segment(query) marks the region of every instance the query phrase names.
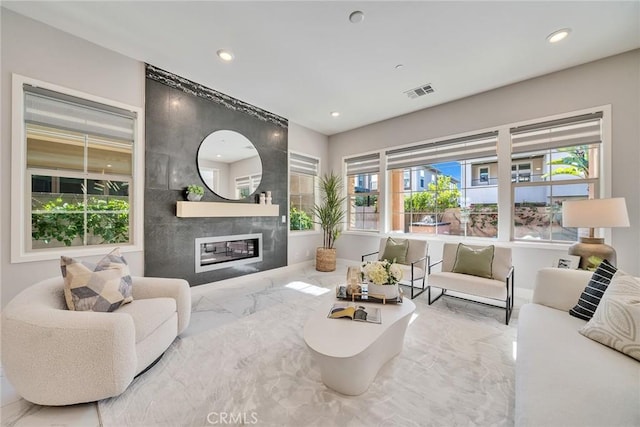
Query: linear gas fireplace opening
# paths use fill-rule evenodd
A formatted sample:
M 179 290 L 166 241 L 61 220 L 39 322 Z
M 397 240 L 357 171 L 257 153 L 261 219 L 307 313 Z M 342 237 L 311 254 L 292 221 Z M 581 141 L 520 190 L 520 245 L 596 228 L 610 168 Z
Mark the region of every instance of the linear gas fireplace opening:
M 196 238 L 195 243 L 195 251 L 196 255 L 195 264 L 195 269 L 196 273 L 225 268 L 240 265 L 253 263 L 262 261 L 262 233 L 252 234 Z

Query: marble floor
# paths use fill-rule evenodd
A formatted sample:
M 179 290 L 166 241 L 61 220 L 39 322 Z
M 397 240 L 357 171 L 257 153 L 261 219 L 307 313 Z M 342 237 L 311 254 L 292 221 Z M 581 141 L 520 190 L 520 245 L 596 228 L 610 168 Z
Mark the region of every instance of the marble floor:
M 227 360 L 243 353 L 243 361 L 234 360 L 234 364 L 251 362 L 252 367 L 241 373 L 222 370 L 215 378 L 216 386 L 225 382 L 225 374 L 229 374 L 227 389 L 215 390 L 215 397 L 201 397 L 202 392 L 193 394 L 188 401 L 192 415 L 198 398 L 202 405 L 220 405 L 255 416 L 258 425 L 326 425 L 336 423 L 354 425 L 373 425 L 358 414 L 358 405 L 374 404 L 381 409 L 398 410 L 397 403 L 390 403 L 387 393 L 395 387 L 398 400 L 421 409 L 420 396 L 431 401 L 430 408 L 407 414 L 407 418 L 391 421 L 378 413 L 375 419 L 378 425 L 444 425 L 451 422 L 458 425 L 513 425 L 513 364 L 512 347 L 515 340 L 518 308 L 523 301 L 518 298 L 510 326 L 503 325 L 504 310 L 446 298 L 429 307 L 425 294 L 415 299 L 417 319 L 407 332 L 403 353 L 382 369 L 380 375 L 362 399 L 350 398 L 327 391 L 319 380 L 319 371 L 299 341 L 306 308 L 318 307 L 344 278 L 347 264 L 340 262 L 335 273 L 318 273 L 311 264 L 302 264 L 192 288 L 193 311 L 190 326 L 173 345 L 159 364 L 139 379 L 120 397 L 103 401 L 98 405 L 94 403 L 57 408 L 33 405 L 20 398 L 2 373 L 2 403 L 0 420 L 3 426 L 35 426 L 208 425 L 202 414 L 192 419 L 184 413 L 172 421 L 175 410 L 162 403 L 163 392 L 167 401 L 175 400 L 174 394 L 181 389 L 155 389 L 164 381 L 182 381 L 176 376 L 185 375 L 175 364 L 190 362 L 189 358 L 202 357 L 199 352 L 217 353 L 211 360 Z M 257 337 L 261 327 L 274 332 L 285 319 L 291 320 L 281 345 L 293 359 L 271 352 L 273 338 L 267 333 Z M 136 408 L 161 404 L 164 408 L 151 417 L 143 417 Z M 425 383 L 442 388 L 437 394 L 424 393 L 417 385 Z M 453 416 L 448 408 L 456 401 L 467 408 Z M 237 387 L 251 393 L 249 397 L 234 397 Z M 328 407 L 327 412 L 315 413 L 309 405 Z M 210 371 L 205 363 L 191 374 Z M 187 395 L 198 387 L 190 387 L 178 395 Z M 202 349 L 202 341 L 215 348 Z M 422 422 L 416 420 L 424 415 L 431 418 Z M 243 336 L 251 337 L 254 342 L 247 343 Z M 210 382 L 202 391 L 212 389 Z M 274 369 L 271 365 L 287 363 Z M 287 381 L 296 383 L 284 386 Z

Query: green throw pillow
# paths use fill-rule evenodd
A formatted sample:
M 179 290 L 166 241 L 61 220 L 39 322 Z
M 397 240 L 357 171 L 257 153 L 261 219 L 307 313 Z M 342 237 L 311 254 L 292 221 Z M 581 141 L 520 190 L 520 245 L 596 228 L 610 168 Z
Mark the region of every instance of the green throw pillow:
M 407 239 L 394 239 L 389 237 L 386 242 L 384 252 L 381 258 L 383 260 L 387 260 L 390 262 L 394 262 L 402 264 L 406 264 L 407 262 L 406 258 L 408 250 L 409 242 Z
M 480 277 L 492 279 L 492 266 L 495 248 L 493 245 L 477 249 L 474 249 L 461 243 L 459 243 L 457 250 L 456 258 L 452 272 L 457 273 L 472 275 Z

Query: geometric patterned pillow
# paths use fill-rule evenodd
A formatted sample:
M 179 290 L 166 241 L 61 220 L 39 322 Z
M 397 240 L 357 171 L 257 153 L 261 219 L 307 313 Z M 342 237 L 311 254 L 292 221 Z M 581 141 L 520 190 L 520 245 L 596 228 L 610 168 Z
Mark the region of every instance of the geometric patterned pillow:
M 593 317 L 580 331 L 581 334 L 600 343 L 610 347 L 640 361 L 640 281 L 625 273 L 618 271 L 605 292 Z
M 606 289 L 617 270 L 610 262 L 604 259 L 593 274 L 588 284 L 582 293 L 577 303 L 569 312 L 570 315 L 588 321 L 592 318 Z
M 61 269 L 64 280 L 64 292 L 68 310 L 83 311 L 112 312 L 122 305 L 132 301 L 132 283 L 127 262 L 121 255 L 118 247 L 95 264 L 63 256 L 61 258 Z

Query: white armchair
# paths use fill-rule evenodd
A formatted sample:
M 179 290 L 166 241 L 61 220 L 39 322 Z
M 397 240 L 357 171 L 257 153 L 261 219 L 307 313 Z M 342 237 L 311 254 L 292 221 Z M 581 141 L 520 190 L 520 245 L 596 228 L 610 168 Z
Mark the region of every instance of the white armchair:
M 491 264 L 492 278 L 485 278 L 472 275 L 453 272 L 457 254 L 458 245 L 454 243 L 445 243 L 443 249 L 443 256 L 442 260 L 430 265 L 427 285 L 429 306 L 436 301 L 450 290 L 466 294 L 504 302 L 505 312 L 505 324 L 509 323 L 513 307 L 514 279 L 514 269 L 512 265 L 512 252 L 510 248 L 495 246 L 493 261 Z M 431 299 L 431 287 L 440 288 L 441 292 L 435 299 Z M 441 264 L 441 272 L 431 272 L 432 268 Z M 480 250 L 483 246 L 466 245 L 471 248 Z
M 24 290 L 7 304 L 2 314 L 2 364 L 7 377 L 18 393 L 27 400 L 36 404 L 58 406 L 94 401 L 118 395 L 126 389 L 135 376 L 145 371 L 157 361 L 177 336 L 188 326 L 191 313 L 191 297 L 188 282 L 178 279 L 133 277 L 133 301 L 110 313 L 68 310 L 64 298 L 64 282 L 61 277 L 44 280 Z
M 429 261 L 428 250 L 428 241 L 419 239 L 406 239 L 408 242 L 408 246 L 405 263 L 398 263 L 403 270 L 404 279 L 399 284 L 410 287 L 410 297 L 413 299 L 421 294 L 426 290 L 425 285 L 425 280 L 427 273 L 427 269 Z M 376 259 L 380 259 L 384 253 L 387 240 L 384 236 L 380 241 L 379 251 L 374 252 L 362 255 L 361 258 L 362 262 L 366 261 L 366 258 L 377 255 Z M 422 282 L 418 287 L 414 285 L 416 281 Z M 413 292 L 416 288 L 420 292 Z

